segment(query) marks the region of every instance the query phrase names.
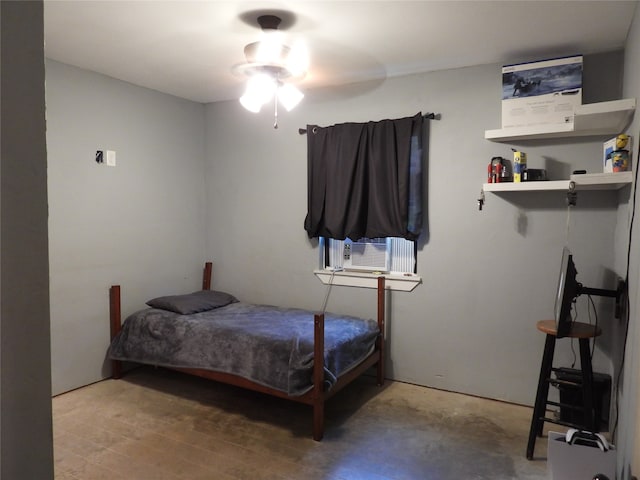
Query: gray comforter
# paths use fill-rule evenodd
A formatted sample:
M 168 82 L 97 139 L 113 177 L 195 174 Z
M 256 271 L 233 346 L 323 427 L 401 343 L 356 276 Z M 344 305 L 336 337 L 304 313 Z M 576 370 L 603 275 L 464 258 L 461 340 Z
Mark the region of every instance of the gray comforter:
M 281 391 L 293 396 L 300 395 L 312 388 L 313 348 L 313 313 L 308 311 L 238 302 L 216 309 L 191 315 L 181 315 L 163 310 L 151 308 L 134 313 L 126 319 L 121 331 L 111 343 L 108 356 L 113 359 L 169 367 L 198 368 L 233 374 Z M 379 331 L 376 321 L 325 314 L 325 388 L 330 388 L 338 377 L 360 362 L 371 352 Z

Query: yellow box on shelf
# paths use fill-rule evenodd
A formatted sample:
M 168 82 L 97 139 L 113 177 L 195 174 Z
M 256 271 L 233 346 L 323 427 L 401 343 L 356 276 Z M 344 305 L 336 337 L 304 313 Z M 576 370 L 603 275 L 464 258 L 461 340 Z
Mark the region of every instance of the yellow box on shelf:
M 513 169 L 513 182 L 523 182 L 523 175 L 526 170 L 527 166 L 527 162 L 526 153 L 520 151 L 514 150 Z

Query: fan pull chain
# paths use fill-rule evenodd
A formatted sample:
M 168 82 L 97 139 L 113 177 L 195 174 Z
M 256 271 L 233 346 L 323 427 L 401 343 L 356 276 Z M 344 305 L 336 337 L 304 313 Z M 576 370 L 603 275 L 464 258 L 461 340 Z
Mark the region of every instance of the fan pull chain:
M 274 129 L 278 129 L 278 92 L 277 89 L 274 95 Z

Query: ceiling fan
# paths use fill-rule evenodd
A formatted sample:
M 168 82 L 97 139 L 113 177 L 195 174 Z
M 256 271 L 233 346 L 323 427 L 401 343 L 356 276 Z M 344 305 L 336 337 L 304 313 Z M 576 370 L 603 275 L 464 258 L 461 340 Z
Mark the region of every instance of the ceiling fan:
M 262 38 L 258 41 L 247 44 L 244 49 L 246 62 L 236 65 L 232 69 L 234 73 L 247 77 L 246 89 L 240 100 L 243 107 L 252 112 L 257 113 L 261 110 L 262 106 L 274 99 L 274 128 L 278 128 L 277 120 L 279 103 L 288 111 L 292 110 L 302 99 L 305 95 L 293 84 L 305 78 L 309 64 L 309 58 L 308 51 L 303 42 L 299 41 L 290 46 L 284 43 L 283 33 L 278 28 L 282 20 L 279 16 L 268 14 L 258 16 L 257 21 L 262 30 Z

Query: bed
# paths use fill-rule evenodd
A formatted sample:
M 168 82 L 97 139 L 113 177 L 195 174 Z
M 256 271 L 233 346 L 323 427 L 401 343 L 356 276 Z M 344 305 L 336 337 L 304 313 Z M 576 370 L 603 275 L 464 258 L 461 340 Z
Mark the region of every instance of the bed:
M 228 293 L 211 290 L 212 263 L 207 261 L 203 273 L 202 290 L 191 294 L 161 297 L 148 301 L 149 307 L 131 314 L 122 324 L 120 302 L 121 290 L 119 284 L 110 287 L 111 342 L 108 355 L 112 362 L 112 378 L 122 377 L 122 361 L 159 366 L 256 391 L 313 406 L 313 439 L 320 442 L 324 433 L 324 402 L 366 371 L 375 366 L 378 386 L 384 383 L 385 280 L 383 276 L 378 277 L 377 296 L 377 321 L 290 308 L 244 303 Z

